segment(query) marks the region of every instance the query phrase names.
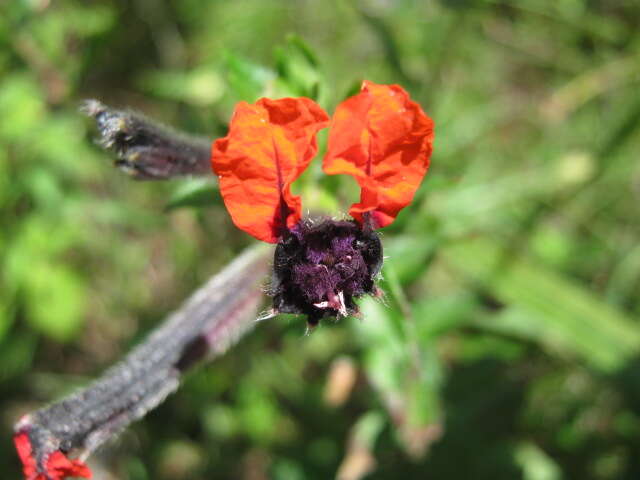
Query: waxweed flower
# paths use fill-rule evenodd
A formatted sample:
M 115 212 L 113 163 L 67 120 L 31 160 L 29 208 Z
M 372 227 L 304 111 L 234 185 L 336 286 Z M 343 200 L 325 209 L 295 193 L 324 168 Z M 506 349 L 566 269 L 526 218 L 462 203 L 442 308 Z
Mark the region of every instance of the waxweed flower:
M 307 98 L 260 99 L 254 104 L 240 102 L 236 107 L 226 136 L 213 143 L 211 161 L 213 169 L 219 179 L 223 200 L 236 226 L 260 240 L 276 244 L 272 285 L 273 313 L 305 313 L 310 326 L 315 326 L 320 318 L 345 316 L 359 312 L 353 299 L 366 294 L 378 295 L 375 282 L 382 266 L 382 246 L 376 230 L 392 223 L 401 209 L 409 204 L 428 169 L 434 136 L 433 122 L 399 85 L 377 85 L 365 80 L 359 93 L 339 104 L 331 119 L 315 102 Z M 353 175 L 361 189 L 360 201 L 349 208 L 352 221 L 302 219 L 302 200 L 291 193 L 290 186 L 307 167 L 318 151 L 316 133 L 329 126 L 328 149 L 323 160 L 323 170 L 329 175 L 344 174 Z

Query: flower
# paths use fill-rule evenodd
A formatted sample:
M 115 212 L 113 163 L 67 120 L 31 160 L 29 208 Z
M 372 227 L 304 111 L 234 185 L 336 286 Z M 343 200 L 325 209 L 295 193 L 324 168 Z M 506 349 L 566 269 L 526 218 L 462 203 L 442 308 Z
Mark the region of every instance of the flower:
M 239 103 L 234 112 L 227 136 L 213 142 L 211 164 L 219 179 L 221 195 L 235 225 L 259 240 L 277 244 L 274 260 L 274 272 L 271 293 L 274 298 L 273 313 L 303 313 L 312 327 L 324 316 L 344 316 L 358 312 L 353 299 L 364 294 L 378 294 L 375 281 L 382 264 L 382 246 L 375 229 L 392 224 L 401 209 L 408 206 L 428 169 L 434 135 L 432 121 L 402 87 L 395 85 L 380 85 L 365 80 L 360 92 L 338 105 L 332 119 L 314 102 L 307 98 L 260 99 L 255 104 Z M 348 174 L 355 178 L 361 189 L 360 201 L 352 205 L 349 212 L 354 221 L 325 220 L 319 223 L 306 219 L 301 221 L 301 199 L 291 194 L 290 187 L 308 165 L 317 152 L 316 133 L 330 125 L 327 150 L 322 167 L 327 174 Z
M 68 459 L 62 451 L 56 450 L 51 453 L 45 453 L 39 458 L 34 458 L 32 444 L 27 431 L 19 431 L 14 437 L 14 443 L 19 456 L 23 464 L 23 472 L 25 476 L 25 480 L 63 480 L 69 477 L 76 477 L 91 478 L 92 475 L 90 469 L 81 461 Z

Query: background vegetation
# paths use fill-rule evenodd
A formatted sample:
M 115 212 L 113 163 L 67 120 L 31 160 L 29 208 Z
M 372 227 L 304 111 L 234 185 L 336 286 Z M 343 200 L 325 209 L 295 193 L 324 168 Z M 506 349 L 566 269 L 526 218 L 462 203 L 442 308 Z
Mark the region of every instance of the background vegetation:
M 309 337 L 304 337 L 304 321 L 291 316 L 265 322 L 222 359 L 188 377 L 181 391 L 92 459 L 96 479 L 311 479 L 344 478 L 394 478 L 547 480 L 640 478 L 640 224 L 637 213 L 640 202 L 640 3 L 629 0 L 518 0 L 363 1 L 17 0 L 0 4 L 0 460 L 3 478 L 19 478 L 18 463 L 10 443 L 11 427 L 19 415 L 86 383 L 135 344 L 189 293 L 252 240 L 233 227 L 212 186 L 191 180 L 137 184 L 110 167 L 111 158 L 92 143 L 96 133 L 76 109 L 83 98 L 94 97 L 114 106 L 130 106 L 188 131 L 222 136 L 234 103 L 263 96 L 304 95 L 316 97 L 329 112 L 364 79 L 404 85 L 436 121 L 436 144 L 430 172 L 415 201 L 383 235 L 388 257 L 384 273 L 387 304 L 363 301 L 364 318 L 325 324 Z M 357 195 L 350 179 L 324 178 L 318 161 L 296 186 L 311 211 L 344 212 Z

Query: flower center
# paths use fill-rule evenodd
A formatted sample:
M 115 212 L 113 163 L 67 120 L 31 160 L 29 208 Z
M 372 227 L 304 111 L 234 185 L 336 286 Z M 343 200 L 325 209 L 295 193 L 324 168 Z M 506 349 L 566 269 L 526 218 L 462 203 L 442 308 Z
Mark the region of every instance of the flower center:
M 358 309 L 353 299 L 366 294 L 374 293 L 374 281 L 379 271 L 382 260 L 382 249 L 378 236 L 375 232 L 365 233 L 356 222 L 327 220 L 319 222 L 303 220 L 290 230 L 276 248 L 274 260 L 274 275 L 271 293 L 274 297 L 274 309 L 281 313 L 299 313 L 306 314 L 310 324 L 315 325 L 320 318 L 328 316 L 345 316 L 356 313 Z

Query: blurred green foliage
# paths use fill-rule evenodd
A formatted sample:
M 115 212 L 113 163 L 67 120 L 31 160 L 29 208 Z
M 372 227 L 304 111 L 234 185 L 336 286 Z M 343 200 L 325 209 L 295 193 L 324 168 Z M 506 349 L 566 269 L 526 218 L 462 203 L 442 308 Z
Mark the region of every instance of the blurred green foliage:
M 304 95 L 317 99 L 329 112 L 365 78 L 381 83 L 401 83 L 436 121 L 436 143 L 431 169 L 414 202 L 383 235 L 388 258 L 384 272 L 385 303 L 363 300 L 363 318 L 325 324 L 308 338 L 301 320 L 291 316 L 263 323 L 223 359 L 190 375 L 181 391 L 92 459 L 97 479 L 324 479 L 391 478 L 563 480 L 640 478 L 640 220 L 640 92 L 640 6 L 636 1 L 580 0 L 301 1 L 107 0 L 17 0 L 0 4 L 0 352 L 1 466 L 7 478 L 18 478 L 18 464 L 9 442 L 11 426 L 20 415 L 90 380 L 144 336 L 162 317 L 251 240 L 233 227 L 210 181 L 134 183 L 109 167 L 110 158 L 92 143 L 92 127 L 76 110 L 81 99 L 95 97 L 113 106 L 131 106 L 177 127 L 214 138 L 223 134 L 234 103 L 264 96 Z M 323 176 L 317 161 L 296 185 L 308 209 L 339 214 L 358 196 L 352 180 Z

